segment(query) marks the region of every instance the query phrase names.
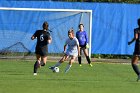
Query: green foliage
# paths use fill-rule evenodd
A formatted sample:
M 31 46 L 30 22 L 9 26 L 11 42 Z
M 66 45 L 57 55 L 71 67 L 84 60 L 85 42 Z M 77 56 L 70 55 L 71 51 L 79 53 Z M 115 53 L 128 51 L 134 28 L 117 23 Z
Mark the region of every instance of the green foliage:
M 140 3 L 140 0 L 65 0 L 63 1 L 72 2 L 106 2 L 119 3 Z

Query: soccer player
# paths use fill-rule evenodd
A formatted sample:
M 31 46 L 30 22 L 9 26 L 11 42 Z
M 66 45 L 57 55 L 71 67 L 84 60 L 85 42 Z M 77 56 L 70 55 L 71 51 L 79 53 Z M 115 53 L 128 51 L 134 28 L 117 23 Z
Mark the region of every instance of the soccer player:
M 76 58 L 80 53 L 79 47 L 79 43 L 77 39 L 74 35 L 74 30 L 72 29 L 71 28 L 68 32 L 68 37 L 69 37 L 66 41 L 64 47 L 64 57 L 63 55 L 62 59 L 59 59 L 61 60 L 54 65 L 54 66 L 48 68 L 52 70 L 56 67 L 60 66 L 62 62 L 63 63 L 66 59 L 70 58 L 69 62 L 65 70 L 65 73 L 67 73 L 71 67 L 73 62 L 74 62 Z M 66 49 L 67 47 L 67 51 Z
M 79 24 L 78 28 L 79 26 L 79 31 L 76 32 L 76 36 L 79 42 L 80 50 L 80 55 L 82 55 L 81 54 L 83 50 L 85 57 L 86 55 L 86 59 L 90 67 L 91 66 L 92 67 L 91 61 L 88 54 L 88 50 L 87 49 L 89 48 L 88 41 L 88 37 L 86 31 L 84 31 L 84 25 L 83 24 Z M 78 61 L 80 66 L 82 66 L 81 64 L 82 58 L 81 60 L 81 56 L 80 56 L 78 56 Z
M 33 40 L 37 38 L 37 42 L 35 50 L 36 55 L 36 59 L 37 59 L 34 65 L 34 75 L 37 75 L 37 69 L 41 67 L 41 66 L 45 66 L 47 59 L 47 45 L 51 43 L 52 41 L 52 39 L 50 33 L 48 29 L 49 25 L 47 22 L 44 22 L 42 26 L 43 28 L 43 30 L 38 30 L 32 35 L 31 39 Z
M 140 79 L 140 71 L 137 65 L 138 63 L 139 58 L 140 54 L 140 19 L 138 19 L 137 22 L 139 27 L 134 29 L 134 37 L 129 43 L 128 41 L 128 45 L 129 45 L 135 41 L 137 41 L 135 43 L 135 47 L 132 60 L 131 64 L 133 69 L 137 75 L 138 76 L 137 81 L 139 81 Z

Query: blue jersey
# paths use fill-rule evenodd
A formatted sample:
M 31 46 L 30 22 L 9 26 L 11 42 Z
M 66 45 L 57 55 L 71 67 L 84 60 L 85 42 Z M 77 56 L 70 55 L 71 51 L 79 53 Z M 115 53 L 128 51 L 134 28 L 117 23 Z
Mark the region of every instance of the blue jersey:
M 79 43 L 79 45 L 86 45 L 88 42 L 88 37 L 86 31 L 77 31 L 76 34 L 76 38 L 78 39 Z

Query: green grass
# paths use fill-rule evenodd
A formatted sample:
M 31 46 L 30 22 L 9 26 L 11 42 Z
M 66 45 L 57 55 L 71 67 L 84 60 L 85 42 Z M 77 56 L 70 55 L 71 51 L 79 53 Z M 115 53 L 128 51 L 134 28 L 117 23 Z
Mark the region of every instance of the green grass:
M 130 64 L 115 64 L 99 63 L 95 63 L 94 62 L 93 67 L 89 67 L 87 64 L 83 64 L 82 68 L 76 63 L 74 63 L 72 67 L 68 73 L 66 74 L 65 75 L 64 70 L 67 64 L 67 62 L 63 64 L 59 67 L 61 72 L 57 73 L 53 73 L 50 69 L 49 71 L 48 67 L 56 63 L 52 62 L 47 62 L 46 66 L 39 69 L 38 74 L 37 76 L 33 76 L 33 66 L 34 62 L 32 61 L 18 60 L 0 60 L 0 93 L 139 93 L 140 89 L 140 82 L 136 82 L 137 77 L 136 76 L 132 69 Z

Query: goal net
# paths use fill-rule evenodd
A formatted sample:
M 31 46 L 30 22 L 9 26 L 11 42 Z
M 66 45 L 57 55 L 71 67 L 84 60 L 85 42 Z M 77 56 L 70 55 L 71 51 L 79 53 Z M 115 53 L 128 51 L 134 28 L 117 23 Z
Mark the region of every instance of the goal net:
M 89 37 L 89 46 L 90 46 L 89 50 L 89 54 L 91 54 L 91 44 L 92 16 L 92 10 L 86 10 L 66 9 L 52 9 L 32 8 L 14 8 L 4 7 L 0 7 L 0 53 L 0 57 L 17 57 L 17 55 L 19 59 L 19 56 L 22 57 L 28 56 L 34 54 L 36 42 L 36 40 L 32 41 L 31 38 L 31 37 L 37 29 L 38 30 L 42 29 L 42 24 L 45 20 L 46 21 L 49 23 L 49 28 L 51 31 L 51 35 L 53 40 L 51 44 L 48 47 L 48 53 L 51 54 L 57 54 L 62 53 L 63 49 L 63 46 L 65 42 L 66 38 L 68 38 L 67 33 L 70 28 L 73 28 L 75 32 L 78 31 L 78 26 L 81 22 L 82 23 L 84 24 L 84 28 L 87 33 Z

